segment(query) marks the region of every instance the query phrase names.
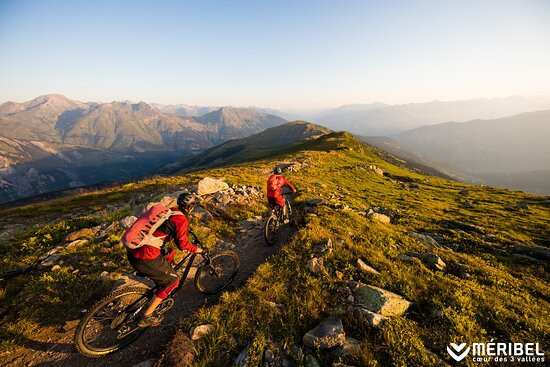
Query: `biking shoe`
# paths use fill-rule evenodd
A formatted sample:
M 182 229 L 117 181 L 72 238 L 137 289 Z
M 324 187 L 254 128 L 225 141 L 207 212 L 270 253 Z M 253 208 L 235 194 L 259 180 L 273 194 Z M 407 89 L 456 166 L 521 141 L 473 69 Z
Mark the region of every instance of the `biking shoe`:
M 143 328 L 151 326 L 157 326 L 163 321 L 164 317 L 163 315 L 158 315 L 155 313 L 150 314 L 152 315 L 142 316 L 142 317 L 138 323 L 139 327 Z

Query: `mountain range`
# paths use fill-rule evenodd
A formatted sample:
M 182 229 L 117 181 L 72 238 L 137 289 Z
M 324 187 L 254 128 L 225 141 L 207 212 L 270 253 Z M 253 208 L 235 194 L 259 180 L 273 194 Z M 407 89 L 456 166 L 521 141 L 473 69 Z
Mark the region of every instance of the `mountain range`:
M 162 111 L 157 107 L 144 103 L 118 102 L 102 103 L 74 101 L 58 94 L 52 94 L 39 97 L 24 103 L 6 102 L 0 106 L 0 203 L 55 190 L 112 181 L 120 181 L 154 173 L 157 168 L 180 157 L 203 150 L 231 139 L 242 138 L 287 121 L 280 117 L 251 110 L 231 107 L 223 107 L 197 118 L 186 117 Z M 138 156 L 140 164 L 135 165 Z
M 477 99 L 458 101 L 437 101 L 422 103 L 413 103 L 397 105 L 392 105 L 381 103 L 346 105 L 314 114 L 307 118 L 335 130 L 344 130 L 361 136 L 376 136 L 396 134 L 425 125 L 437 124 L 449 121 L 464 122 L 476 119 L 492 119 L 505 117 L 525 112 L 530 112 L 550 108 L 550 101 L 545 99 L 516 97 L 485 99 Z
M 473 181 L 464 177 L 472 177 L 486 184 L 524 190 L 537 193 L 550 193 L 550 183 L 547 179 L 550 175 L 550 145 L 548 141 L 550 134 L 550 109 L 520 114 L 504 118 L 485 120 L 475 120 L 463 123 L 451 122 L 422 127 L 391 136 L 392 139 L 407 149 L 411 149 L 427 157 L 437 157 L 438 161 L 444 162 L 447 167 L 464 173 L 461 178 L 465 181 Z

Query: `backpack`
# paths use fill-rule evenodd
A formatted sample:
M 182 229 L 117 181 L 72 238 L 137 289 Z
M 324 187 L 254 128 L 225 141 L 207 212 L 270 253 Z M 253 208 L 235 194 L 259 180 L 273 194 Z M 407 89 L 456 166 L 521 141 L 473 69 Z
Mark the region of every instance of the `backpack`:
M 278 176 L 274 175 L 271 175 L 268 180 L 267 183 L 267 190 L 270 191 L 277 191 L 279 187 L 278 186 Z
M 173 211 L 163 204 L 158 203 L 153 205 L 135 221 L 133 225 L 123 234 L 121 242 L 129 249 L 136 249 L 146 245 L 152 246 L 160 249 L 164 243 L 163 238 L 156 237 L 152 234 L 172 215 L 181 213 L 177 211 Z

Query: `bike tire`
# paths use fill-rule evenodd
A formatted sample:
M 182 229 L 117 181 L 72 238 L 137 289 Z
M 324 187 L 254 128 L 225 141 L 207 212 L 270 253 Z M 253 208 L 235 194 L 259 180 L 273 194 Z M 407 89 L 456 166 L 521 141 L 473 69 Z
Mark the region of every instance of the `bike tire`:
M 79 352 L 86 356 L 95 358 L 107 355 L 115 352 L 127 346 L 136 340 L 147 328 L 140 328 L 124 339 L 121 339 L 120 343 L 107 347 L 97 348 L 89 345 L 85 339 L 86 328 L 94 316 L 106 306 L 125 295 L 136 295 L 138 300 L 141 297 L 145 297 L 146 301 L 143 303 L 146 304 L 152 295 L 149 288 L 136 286 L 134 287 L 127 287 L 111 293 L 94 304 L 81 321 L 78 326 L 75 333 L 74 342 Z M 125 308 L 122 312 L 126 312 Z
M 290 202 L 290 201 L 287 200 L 285 204 L 287 205 L 287 209 L 289 224 L 294 227 L 296 225 L 295 222 L 295 218 L 292 206 Z
M 226 288 L 234 279 L 239 271 L 240 263 L 240 258 L 234 251 L 226 250 L 215 255 L 210 258 L 211 261 L 209 265 L 206 264 L 199 267 L 196 272 L 194 279 L 195 288 L 201 293 L 209 295 L 215 294 Z M 212 288 L 206 288 L 202 281 L 208 282 L 207 278 L 212 278 L 212 274 L 213 269 L 215 272 L 222 271 L 227 272 L 228 277 L 219 284 Z M 228 261 L 229 266 L 223 265 L 222 261 Z M 217 268 L 215 271 L 212 267 Z
M 266 221 L 264 227 L 264 239 L 268 246 L 271 246 L 276 243 L 276 242 L 278 238 L 278 227 L 275 231 L 275 232 L 271 233 L 270 226 L 273 225 L 274 221 L 278 221 L 277 220 L 274 216 L 270 216 Z

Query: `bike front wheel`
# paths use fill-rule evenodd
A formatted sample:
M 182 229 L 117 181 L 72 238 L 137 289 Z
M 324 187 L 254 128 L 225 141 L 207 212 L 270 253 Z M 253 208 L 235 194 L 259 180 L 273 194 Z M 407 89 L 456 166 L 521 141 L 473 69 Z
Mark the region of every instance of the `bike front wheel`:
M 237 254 L 228 250 L 210 257 L 210 263 L 200 266 L 195 274 L 194 283 L 197 290 L 202 293 L 211 295 L 219 292 L 226 288 L 234 279 L 238 272 L 240 265 L 240 260 Z
M 90 357 L 100 357 L 122 349 L 137 339 L 146 329 L 137 326 L 141 311 L 153 294 L 149 288 L 139 287 L 128 287 L 112 293 L 97 302 L 86 314 L 77 327 L 74 340 L 76 346 L 79 352 Z

